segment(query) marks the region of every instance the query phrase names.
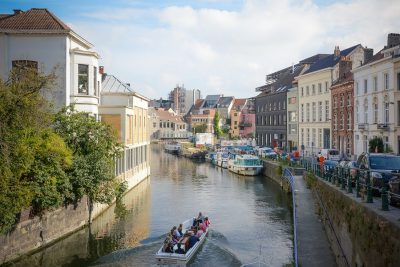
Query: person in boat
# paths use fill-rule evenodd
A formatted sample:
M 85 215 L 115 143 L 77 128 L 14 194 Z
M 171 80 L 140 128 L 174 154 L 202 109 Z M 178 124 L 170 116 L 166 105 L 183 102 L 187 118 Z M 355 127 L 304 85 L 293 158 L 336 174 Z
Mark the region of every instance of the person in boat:
M 174 253 L 173 246 L 174 245 L 170 242 L 168 243 L 167 244 L 166 248 L 164 252 L 169 253 Z
M 198 217 L 193 220 L 193 226 L 198 226 L 199 224 L 199 223 L 203 222 L 204 218 L 204 217 L 200 211 Z
M 199 239 L 193 232 L 189 238 L 188 243 L 188 247 L 187 251 L 188 250 L 194 246 L 199 240 Z
M 177 227 L 175 226 L 174 225 L 170 232 L 170 234 L 172 238 L 172 242 L 174 245 L 179 242 L 179 237 L 175 234 L 177 234 Z
M 197 227 L 197 230 L 196 235 L 199 239 L 201 236 L 204 232 L 200 227 Z
M 180 223 L 177 230 L 182 238 L 183 235 L 183 225 L 181 224 Z
M 210 223 L 210 221 L 208 217 L 205 217 L 204 223 L 207 228 L 209 227 Z
M 207 227 L 206 228 L 205 222 L 199 224 L 199 229 L 200 229 L 204 232 L 205 232 Z
M 178 243 L 177 246 L 178 247 L 175 251 L 175 253 L 180 254 L 185 254 L 185 253 L 184 249 L 181 248 L 181 243 Z

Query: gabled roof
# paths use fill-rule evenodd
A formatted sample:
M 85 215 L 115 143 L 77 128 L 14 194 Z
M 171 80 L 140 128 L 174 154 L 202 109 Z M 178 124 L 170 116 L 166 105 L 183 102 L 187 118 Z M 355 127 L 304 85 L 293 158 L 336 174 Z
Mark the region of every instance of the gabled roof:
M 203 104 L 204 100 L 205 99 L 197 99 L 194 105 L 195 110 L 196 109 L 200 109 Z
M 217 103 L 217 108 L 226 108 L 231 104 L 234 99 L 234 97 L 220 97 Z
M 134 91 L 128 84 L 124 83 L 114 76 L 112 75 L 104 75 L 102 78 L 102 93 L 134 93 Z
M 33 8 L 25 12 L 23 11 L 16 12 L 15 14 L 5 15 L 4 13 L 0 19 L 0 31 L 13 30 L 17 31 L 21 30 L 44 31 L 48 31 L 55 32 L 53 31 L 62 32 L 69 32 L 71 29 L 58 18 L 48 10 L 45 8 Z
M 157 114 L 159 118 L 164 120 L 168 120 L 172 122 L 178 123 L 182 123 L 184 122 L 182 117 L 180 116 L 178 116 L 171 112 L 167 109 L 159 108 L 154 108 L 154 112 Z
M 235 99 L 233 106 L 235 107 L 240 106 L 244 106 L 246 104 L 247 100 L 248 99 L 243 98 L 245 99 Z
M 356 45 L 351 47 L 344 50 L 340 51 L 340 56 L 335 56 L 334 54 L 330 54 L 329 56 L 324 57 L 320 59 L 310 66 L 310 68 L 306 71 L 303 73 L 305 74 L 321 70 L 335 66 L 342 56 L 347 56 L 355 49 L 362 44 L 358 44 Z

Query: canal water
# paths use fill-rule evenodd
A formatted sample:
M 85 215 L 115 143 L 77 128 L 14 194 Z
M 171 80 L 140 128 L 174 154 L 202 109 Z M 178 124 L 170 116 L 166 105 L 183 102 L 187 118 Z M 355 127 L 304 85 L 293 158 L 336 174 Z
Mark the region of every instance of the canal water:
M 65 267 L 86 266 L 151 266 L 156 264 L 154 256 L 172 226 L 197 215 L 200 210 L 211 219 L 211 228 L 209 236 L 190 266 L 239 266 L 253 262 L 263 262 L 262 266 L 291 266 L 293 256 L 293 230 L 289 196 L 274 182 L 264 177 L 243 177 L 205 162 L 196 162 L 164 153 L 160 145 L 151 145 L 151 176 L 126 194 L 123 200 L 123 205 L 114 205 L 94 221 L 90 228 L 85 228 L 32 255 L 23 258 L 10 266 L 61 266 Z

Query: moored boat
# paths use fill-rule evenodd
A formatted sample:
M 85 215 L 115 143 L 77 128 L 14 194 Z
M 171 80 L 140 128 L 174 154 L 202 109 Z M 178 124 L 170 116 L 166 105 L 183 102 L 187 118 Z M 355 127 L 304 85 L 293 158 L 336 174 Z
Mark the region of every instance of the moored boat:
M 164 147 L 164 150 L 169 153 L 178 155 L 180 148 L 180 144 L 177 142 L 168 142 L 170 143 L 166 143 Z
M 228 169 L 233 172 L 241 175 L 252 176 L 259 175 L 262 170 L 263 166 L 261 162 L 257 156 L 246 154 L 242 154 L 244 155 L 236 155 L 231 159 L 229 159 L 228 164 Z
M 205 157 L 205 160 L 208 162 L 212 162 L 215 157 L 216 157 L 216 153 L 214 152 L 208 152 Z
M 224 168 L 228 168 L 228 164 L 229 154 L 226 152 L 217 152 L 216 157 L 217 166 Z
M 207 227 L 205 232 L 199 237 L 199 241 L 195 243 L 196 244 L 183 254 L 163 252 L 163 245 L 156 254 L 157 265 L 162 265 L 185 266 L 193 259 L 194 256 L 203 244 L 209 231 L 209 227 Z M 193 219 L 189 219 L 182 223 L 183 229 L 184 229 L 184 233 L 188 232 L 193 224 Z

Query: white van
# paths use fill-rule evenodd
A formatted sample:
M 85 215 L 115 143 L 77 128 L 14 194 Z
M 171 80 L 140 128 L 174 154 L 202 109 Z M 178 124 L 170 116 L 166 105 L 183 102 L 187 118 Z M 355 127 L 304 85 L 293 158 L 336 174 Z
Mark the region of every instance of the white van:
M 322 155 L 326 159 L 330 160 L 339 161 L 340 159 L 340 154 L 339 150 L 335 149 L 322 149 L 318 154 L 318 158 Z

